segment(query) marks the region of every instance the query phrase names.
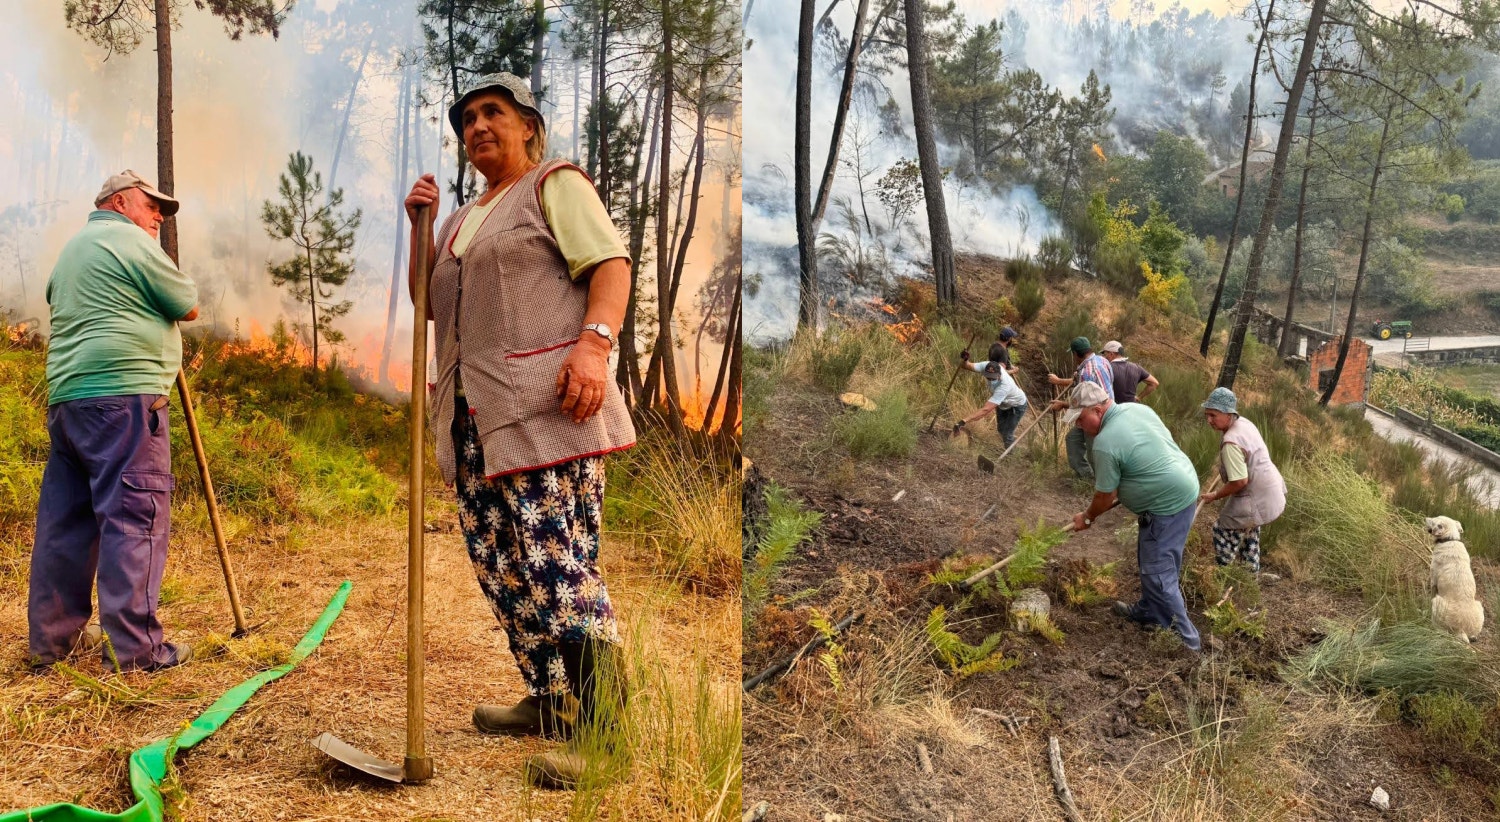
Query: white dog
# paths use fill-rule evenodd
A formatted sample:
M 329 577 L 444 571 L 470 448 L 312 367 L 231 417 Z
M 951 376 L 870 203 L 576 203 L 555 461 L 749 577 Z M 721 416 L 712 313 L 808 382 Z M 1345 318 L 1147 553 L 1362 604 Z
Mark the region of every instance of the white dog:
M 1468 552 L 1461 539 L 1462 525 L 1449 517 L 1439 516 L 1426 519 L 1426 530 L 1434 539 L 1434 545 L 1428 590 L 1432 596 L 1432 617 L 1434 626 L 1473 643 L 1482 629 L 1484 618 L 1483 606 L 1476 598 L 1476 584 Z

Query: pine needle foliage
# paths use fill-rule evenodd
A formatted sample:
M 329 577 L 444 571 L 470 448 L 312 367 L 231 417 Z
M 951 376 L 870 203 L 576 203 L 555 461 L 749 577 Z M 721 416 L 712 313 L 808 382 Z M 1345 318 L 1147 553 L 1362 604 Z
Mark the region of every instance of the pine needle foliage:
M 299 151 L 289 156 L 287 172 L 280 175 L 279 190 L 280 202 L 265 201 L 262 210 L 262 221 L 271 240 L 290 242 L 295 250 L 281 262 L 268 265 L 273 284 L 286 288 L 295 301 L 310 306 L 311 322 L 305 329 L 311 340 L 313 355 L 312 369 L 316 373 L 319 363 L 319 338 L 334 345 L 344 340 L 344 334 L 331 326 L 332 321 L 347 314 L 353 306 L 352 300 L 333 301 L 335 287 L 343 286 L 356 269 L 351 255 L 362 214 L 359 208 L 349 214 L 343 213 L 343 189 L 335 188 L 325 194 L 321 174 L 313 169 L 313 160 Z

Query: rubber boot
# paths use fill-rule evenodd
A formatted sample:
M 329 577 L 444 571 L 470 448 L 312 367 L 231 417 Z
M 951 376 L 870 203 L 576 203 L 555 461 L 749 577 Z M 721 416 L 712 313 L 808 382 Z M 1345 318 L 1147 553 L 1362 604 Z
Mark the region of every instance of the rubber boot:
M 473 724 L 480 733 L 513 736 L 541 736 L 545 738 L 565 740 L 572 736 L 573 723 L 565 710 L 558 705 L 562 700 L 549 696 L 529 695 L 513 706 L 487 705 L 476 706 L 473 713 Z
M 619 647 L 599 640 L 581 643 L 565 643 L 559 648 L 571 687 L 579 702 L 579 725 L 596 744 L 588 747 L 602 752 L 609 761 L 603 768 L 596 764 L 593 771 L 600 776 L 617 771 L 621 773 L 629 767 L 618 735 L 627 700 L 628 690 L 623 659 Z M 567 789 L 575 788 L 589 769 L 591 750 L 586 750 L 576 735 L 564 745 L 551 752 L 531 757 L 525 764 L 524 777 L 527 784 L 542 788 Z

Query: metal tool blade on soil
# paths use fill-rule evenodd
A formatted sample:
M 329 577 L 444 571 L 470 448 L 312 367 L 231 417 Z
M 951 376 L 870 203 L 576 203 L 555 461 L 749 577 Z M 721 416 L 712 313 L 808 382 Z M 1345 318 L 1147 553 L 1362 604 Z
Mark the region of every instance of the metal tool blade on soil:
M 977 464 L 978 470 L 987 474 L 994 475 L 995 463 L 981 454 L 977 456 Z
M 320 751 L 334 759 L 367 774 L 396 783 L 414 783 L 427 781 L 433 776 L 433 761 L 425 752 L 423 615 L 425 542 L 423 482 L 425 453 L 426 392 L 420 389 L 425 384 L 427 356 L 428 271 L 432 247 L 431 228 L 427 218 L 430 206 L 417 208 L 414 224 L 418 226 L 414 262 L 409 273 L 413 281 L 414 315 L 412 350 L 412 388 L 408 422 L 410 435 L 408 540 L 406 746 L 405 760 L 399 766 L 372 756 L 326 732 L 310 742 Z

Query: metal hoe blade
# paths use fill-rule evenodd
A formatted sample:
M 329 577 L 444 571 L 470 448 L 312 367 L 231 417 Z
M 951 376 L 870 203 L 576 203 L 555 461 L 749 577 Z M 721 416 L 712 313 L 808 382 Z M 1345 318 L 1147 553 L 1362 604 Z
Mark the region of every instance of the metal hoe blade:
M 376 777 L 397 783 L 403 782 L 405 777 L 403 766 L 389 763 L 368 754 L 344 742 L 332 734 L 325 732 L 312 741 L 313 746 L 330 757 L 355 769 Z

